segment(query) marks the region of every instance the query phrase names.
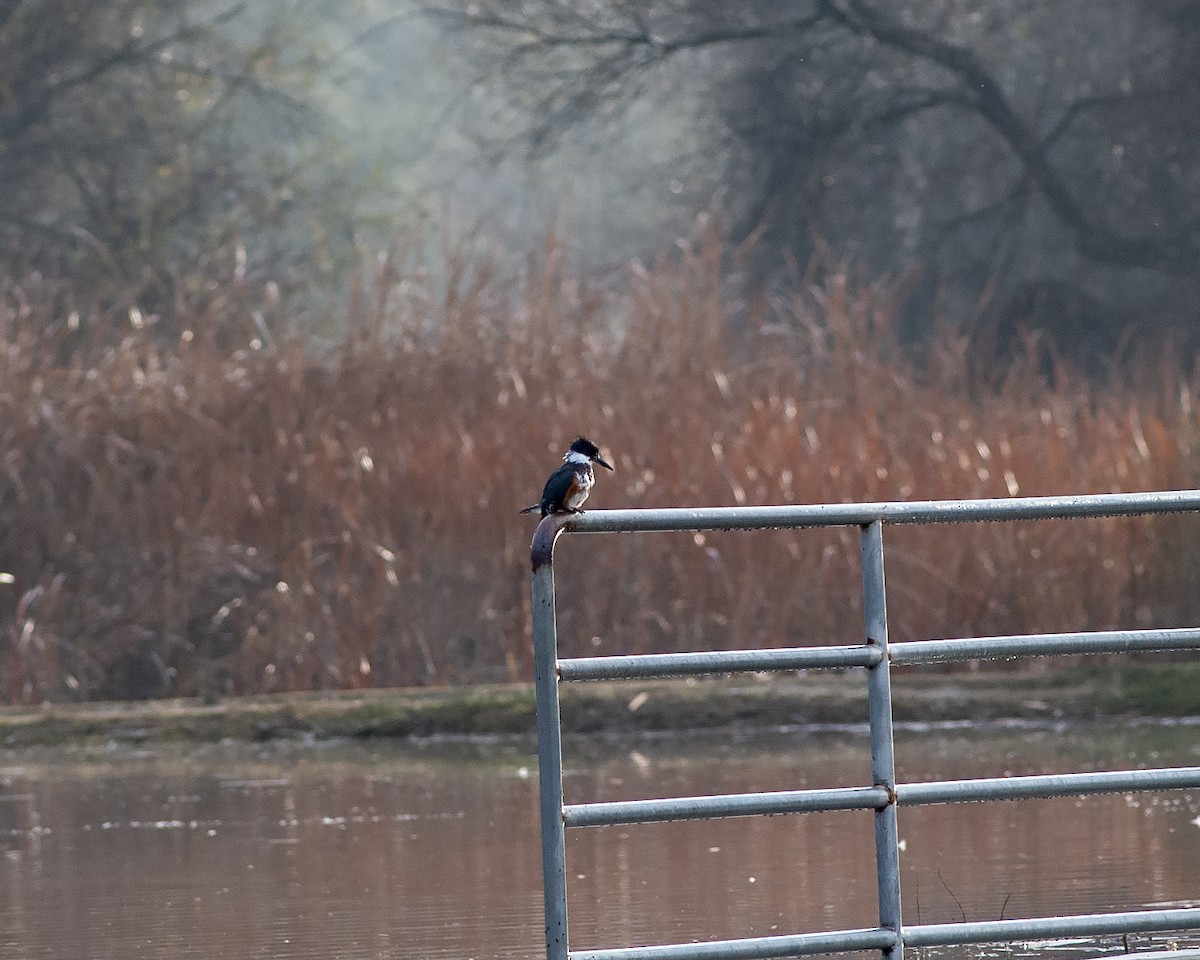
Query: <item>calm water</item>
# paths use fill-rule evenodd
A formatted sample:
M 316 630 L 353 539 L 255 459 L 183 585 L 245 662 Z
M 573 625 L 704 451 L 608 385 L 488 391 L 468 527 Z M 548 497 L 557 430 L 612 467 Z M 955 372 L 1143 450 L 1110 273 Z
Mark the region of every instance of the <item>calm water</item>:
M 118 747 L 90 752 L 0 753 L 0 956 L 5 960 L 103 958 L 273 958 L 528 958 L 542 952 L 535 764 L 532 743 L 501 741 L 465 744 L 212 747 L 187 751 Z M 870 813 L 831 813 L 569 832 L 572 943 L 576 948 L 869 926 L 877 922 Z M 901 809 L 905 909 L 909 922 L 933 922 L 1200 904 L 1200 795 L 1175 793 Z M 865 731 L 803 731 L 610 742 L 573 741 L 567 744 L 568 801 L 864 784 L 869 767 Z M 1200 763 L 1200 726 L 898 730 L 896 746 L 901 781 Z M 1079 944 L 1085 956 L 1116 944 Z

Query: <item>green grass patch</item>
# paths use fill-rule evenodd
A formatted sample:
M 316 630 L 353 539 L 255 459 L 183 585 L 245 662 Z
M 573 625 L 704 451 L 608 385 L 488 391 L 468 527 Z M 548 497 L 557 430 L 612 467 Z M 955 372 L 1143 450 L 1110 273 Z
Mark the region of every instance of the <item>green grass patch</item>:
M 1129 665 L 1120 671 L 1120 690 L 1124 698 L 1136 712 L 1151 716 L 1200 716 L 1200 663 L 1173 663 L 1161 665 Z

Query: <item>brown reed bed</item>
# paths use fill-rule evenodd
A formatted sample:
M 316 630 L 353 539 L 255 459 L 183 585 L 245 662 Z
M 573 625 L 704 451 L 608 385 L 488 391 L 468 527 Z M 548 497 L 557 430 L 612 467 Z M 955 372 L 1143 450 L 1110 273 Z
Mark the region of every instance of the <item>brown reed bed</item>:
M 600 477 L 590 507 L 698 505 L 998 496 L 1179 488 L 1197 485 L 1196 381 L 1182 362 L 1140 359 L 1103 384 L 1060 368 L 1049 384 L 1029 359 L 998 370 L 974 367 L 961 338 L 947 333 L 921 353 L 900 348 L 893 320 L 899 294 L 886 284 L 855 285 L 836 272 L 791 300 L 749 305 L 727 291 L 728 254 L 710 237 L 650 270 L 632 269 L 619 288 L 596 292 L 564 266 L 563 249 L 552 242 L 521 280 L 506 285 L 466 260 L 449 256 L 437 281 L 386 256 L 365 271 L 344 309 L 344 335 L 321 341 L 288 328 L 268 292 L 224 291 L 166 321 L 134 313 L 114 327 L 99 309 L 74 313 L 43 283 L 9 281 L 0 304 L 0 698 L 7 702 L 440 684 L 530 677 L 527 558 L 533 520 L 519 516 L 573 435 L 587 433 L 602 444 L 618 470 Z M 559 550 L 560 635 L 564 655 L 855 641 L 860 629 L 856 536 L 846 530 L 568 539 Z M 892 631 L 899 638 L 1193 623 L 1200 614 L 1190 518 L 897 529 L 888 535 Z

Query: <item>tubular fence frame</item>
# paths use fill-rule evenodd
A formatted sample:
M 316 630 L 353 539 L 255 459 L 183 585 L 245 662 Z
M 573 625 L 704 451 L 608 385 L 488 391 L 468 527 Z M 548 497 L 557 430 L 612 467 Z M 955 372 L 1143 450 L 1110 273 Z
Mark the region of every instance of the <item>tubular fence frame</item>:
M 935 663 L 987 658 L 1158 650 L 1200 649 L 1200 628 L 1029 635 L 892 643 L 888 642 L 883 540 L 883 524 L 923 524 L 1131 516 L 1200 511 L 1200 490 L 1058 497 L 685 509 L 605 510 L 550 516 L 540 522 L 532 541 L 532 620 L 535 662 L 541 827 L 547 960 L 747 960 L 878 949 L 886 960 L 902 960 L 904 948 L 999 942 L 1026 939 L 1200 929 L 1200 908 L 907 926 L 902 924 L 897 807 L 909 805 L 1200 787 L 1200 767 L 1188 767 L 896 784 L 889 668 L 892 663 Z M 879 925 L 872 928 L 692 943 L 582 950 L 568 949 L 565 829 L 578 827 L 722 817 L 855 809 L 874 810 Z M 871 786 L 565 805 L 563 793 L 559 682 L 851 666 L 866 668 L 872 777 Z M 553 547 L 562 533 L 793 529 L 831 526 L 860 526 L 865 636 L 862 645 L 558 659 L 553 570 Z

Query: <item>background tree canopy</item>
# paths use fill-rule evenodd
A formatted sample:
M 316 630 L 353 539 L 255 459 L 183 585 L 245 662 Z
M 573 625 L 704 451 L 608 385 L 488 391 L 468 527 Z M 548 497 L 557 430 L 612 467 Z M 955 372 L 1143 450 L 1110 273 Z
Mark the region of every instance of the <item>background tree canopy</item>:
M 732 6 L 712 0 L 479 0 L 358 0 L 331 11 L 311 0 L 290 0 L 266 8 L 175 0 L 46 0 L 0 5 L 0 249 L 8 261 L 67 276 L 76 292 L 106 284 L 155 307 L 226 276 L 268 278 L 329 290 L 368 229 L 393 230 L 415 205 L 443 226 L 446 197 L 505 252 L 528 250 L 549 221 L 563 221 L 589 263 L 617 263 L 661 251 L 698 211 L 717 206 L 734 240 L 757 236 L 756 280 L 776 281 L 823 249 L 873 275 L 910 273 L 909 333 L 918 336 L 938 316 L 1006 328 L 1028 319 L 1112 350 L 1126 326 L 1180 331 L 1195 321 L 1200 247 L 1200 14 L 1189 0 L 1091 2 L 1084 0 L 881 2 L 877 0 L 765 0 Z
M 1195 4 L 1024 0 L 982 4 L 960 0 L 886 4 L 864 0 L 775 0 L 733 5 L 711 0 L 634 3 L 623 0 L 486 0 L 437 8 L 527 118 L 526 134 L 534 150 L 547 150 L 576 126 L 641 107 L 650 90 L 660 114 L 695 104 L 693 150 L 681 160 L 681 177 L 699 168 L 727 188 L 727 204 L 736 232 L 764 231 L 759 247 L 770 258 L 783 251 L 803 264 L 819 240 L 875 273 L 922 266 L 922 286 L 914 301 L 926 323 L 938 295 L 960 316 L 980 303 L 1002 322 L 1013 311 L 1087 329 L 1112 344 L 1120 328 L 1134 320 L 1194 321 L 1200 232 L 1200 127 L 1194 108 L 1200 89 L 1200 15 Z
M 270 11 L 251 11 L 243 4 L 192 3 L 185 0 L 51 0 L 0 4 L 0 175 L 5 197 L 0 213 L 0 243 L 9 261 L 69 276 L 75 292 L 103 290 L 160 306 L 199 280 L 268 269 L 276 279 L 302 259 L 309 265 L 317 236 L 338 227 L 333 211 L 352 212 L 346 153 L 317 98 L 333 26 L 305 2 L 273 4 Z

